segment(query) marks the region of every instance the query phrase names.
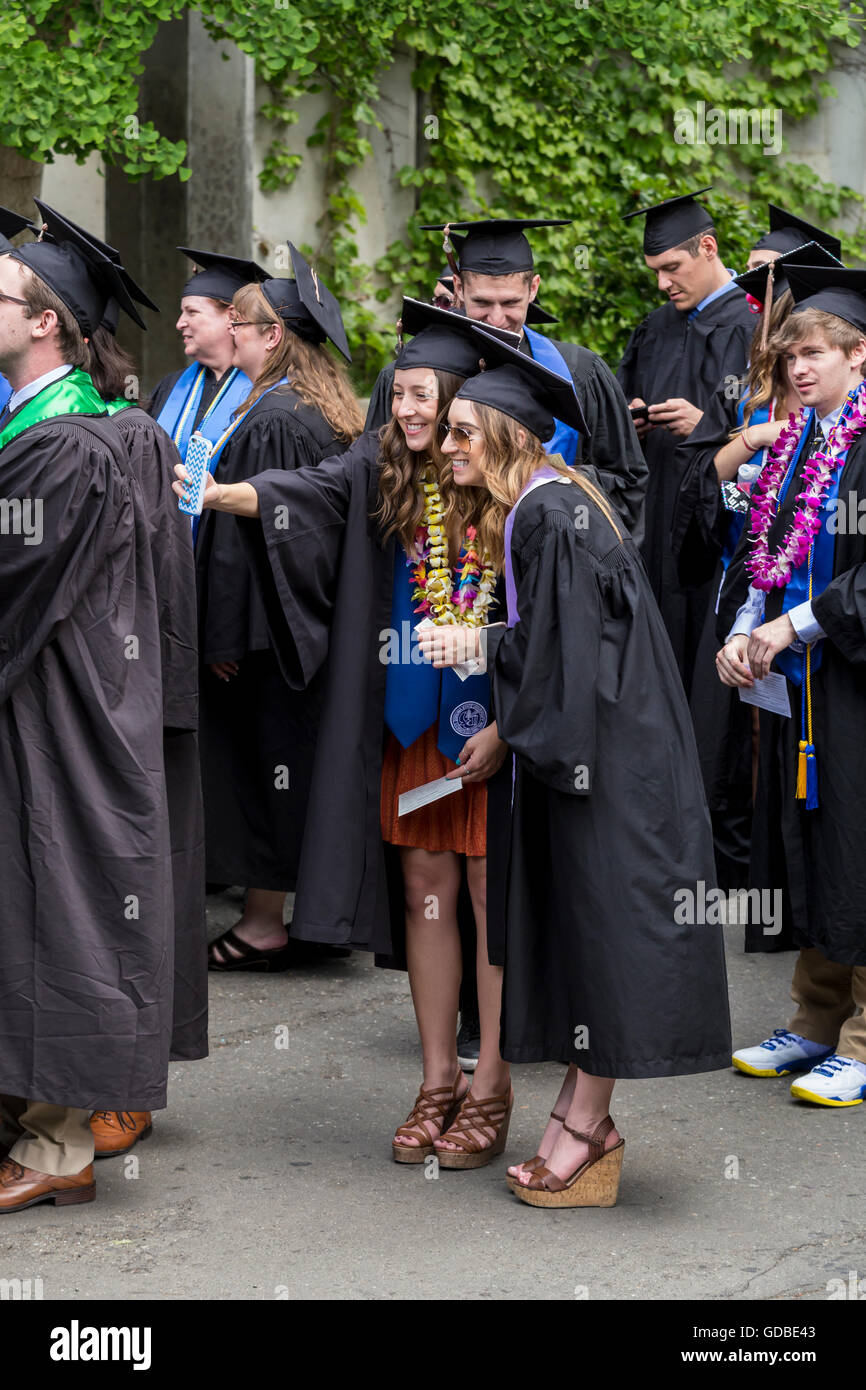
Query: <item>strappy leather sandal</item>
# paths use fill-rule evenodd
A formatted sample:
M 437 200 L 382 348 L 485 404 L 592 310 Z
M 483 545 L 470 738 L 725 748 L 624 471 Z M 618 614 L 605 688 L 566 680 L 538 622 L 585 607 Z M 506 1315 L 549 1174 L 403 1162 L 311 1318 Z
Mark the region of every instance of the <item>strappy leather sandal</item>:
M 519 1167 L 528 1172 L 535 1172 L 539 1168 L 544 1165 L 545 1160 L 540 1157 L 537 1153 L 534 1157 L 522 1163 L 514 1166 Z M 518 1178 L 508 1173 L 506 1175 L 506 1182 L 513 1191 L 520 1184 Z M 555 1111 L 550 1111 L 550 1118 L 555 1120 L 564 1125 L 566 1116 L 557 1114 Z
M 624 1138 L 607 1151 L 604 1146 L 607 1137 L 615 1127 L 612 1118 L 608 1114 L 591 1135 L 577 1131 L 564 1123 L 563 1128 L 575 1138 L 587 1144 L 589 1148 L 589 1157 L 564 1181 L 543 1165 L 535 1170 L 528 1184 L 519 1184 L 513 1189 L 522 1202 L 539 1207 L 610 1207 L 616 1204 L 624 1152 Z
M 441 1133 L 441 1138 L 459 1146 L 456 1150 L 435 1149 L 440 1168 L 467 1169 L 483 1167 L 504 1151 L 506 1143 L 514 1097 L 511 1086 L 502 1095 L 476 1099 L 469 1090 L 463 1099 L 453 1124 Z M 472 1130 L 479 1131 L 492 1130 L 492 1142 L 485 1146 L 471 1134 Z
M 392 1156 L 397 1163 L 419 1164 L 436 1151 L 425 1125 L 425 1121 L 432 1123 L 443 1133 L 451 1123 L 459 1111 L 463 1097 L 456 1096 L 456 1091 L 463 1077 L 462 1069 L 458 1067 L 457 1074 L 451 1086 L 432 1088 L 421 1087 L 412 1110 L 404 1123 L 396 1130 L 395 1139 L 401 1135 L 417 1140 L 417 1144 L 409 1145 L 392 1142 Z

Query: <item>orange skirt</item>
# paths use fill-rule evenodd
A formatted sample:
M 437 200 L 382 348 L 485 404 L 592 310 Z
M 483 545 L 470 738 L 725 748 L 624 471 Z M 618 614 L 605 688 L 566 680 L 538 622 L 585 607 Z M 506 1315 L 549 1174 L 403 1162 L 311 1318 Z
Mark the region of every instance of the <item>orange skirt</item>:
M 437 748 L 437 725 L 434 724 L 407 748 L 403 748 L 395 736 L 389 732 L 382 765 L 380 808 L 382 837 L 387 843 L 437 852 L 452 852 L 473 856 L 484 856 L 486 852 L 487 783 L 469 783 L 454 793 L 398 818 L 398 799 L 401 794 L 442 777 L 455 767 Z

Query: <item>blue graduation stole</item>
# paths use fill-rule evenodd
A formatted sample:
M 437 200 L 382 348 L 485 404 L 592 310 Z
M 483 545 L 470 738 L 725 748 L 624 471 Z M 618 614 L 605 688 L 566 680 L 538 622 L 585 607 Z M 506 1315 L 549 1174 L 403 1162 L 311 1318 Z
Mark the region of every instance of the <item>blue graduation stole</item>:
M 204 385 L 205 368 L 197 363 L 191 363 L 180 375 L 157 418 L 158 422 L 172 438 L 183 460 L 186 455 Z M 215 441 L 230 424 L 233 413 L 252 391 L 252 384 L 247 376 L 236 367 L 229 372 L 197 429 Z
M 822 593 L 833 578 L 835 536 L 828 524 L 831 508 L 834 512 L 847 451 L 840 456 L 844 462 L 834 471 L 820 514 L 821 526 L 816 534 L 809 561 L 793 571 L 785 588 L 782 609 L 782 614 L 810 599 L 810 577 L 812 599 Z M 804 657 L 802 645 L 799 641 L 775 656 L 775 664 L 793 684 L 799 687 L 804 681 Z M 777 514 L 785 497 L 810 432 L 815 410 L 811 407 L 797 449 L 779 491 Z M 821 666 L 823 639 L 817 639 L 812 645 L 810 664 L 813 672 Z
M 6 378 L 0 374 L 0 415 L 4 411 L 9 400 L 12 394 L 12 389 Z
M 722 567 L 726 571 L 739 542 L 746 521 L 746 513 L 731 512 L 729 519 L 728 528 L 721 558 Z M 750 423 L 764 423 L 770 420 L 770 408 L 768 404 L 755 410 L 751 415 Z M 745 414 L 745 405 L 749 394 L 747 388 L 740 397 L 737 408 L 737 422 L 740 427 L 744 426 Z M 759 449 L 745 462 L 763 465 L 764 451 Z
M 417 642 L 412 640 L 411 632 L 425 616 L 412 611 L 413 565 L 398 545 L 395 560 L 390 630 L 398 636 L 398 661 L 388 663 L 386 675 L 385 723 L 404 748 L 408 747 L 438 719 L 437 746 L 443 755 L 455 763 L 467 739 L 487 725 L 490 699 L 490 683 L 488 674 L 470 676 L 464 682 L 449 668 L 438 669 L 422 659 Z
M 530 347 L 532 357 L 550 371 L 564 378 L 573 386 L 573 379 L 564 358 L 552 341 L 524 324 L 524 331 Z M 578 431 L 560 421 L 555 419 L 555 434 L 542 446 L 549 455 L 559 454 L 569 466 L 576 464 L 578 445 L 580 436 Z

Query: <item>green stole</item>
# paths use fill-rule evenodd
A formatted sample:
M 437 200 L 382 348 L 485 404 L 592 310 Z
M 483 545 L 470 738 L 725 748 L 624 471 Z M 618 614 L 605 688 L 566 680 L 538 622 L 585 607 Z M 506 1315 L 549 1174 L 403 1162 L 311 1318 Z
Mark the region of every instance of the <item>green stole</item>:
M 104 403 L 98 394 L 89 375 L 80 369 L 73 369 L 70 373 L 46 386 L 17 410 L 0 434 L 0 450 L 29 427 L 53 418 L 76 414 L 91 416 L 105 416 L 107 412 Z

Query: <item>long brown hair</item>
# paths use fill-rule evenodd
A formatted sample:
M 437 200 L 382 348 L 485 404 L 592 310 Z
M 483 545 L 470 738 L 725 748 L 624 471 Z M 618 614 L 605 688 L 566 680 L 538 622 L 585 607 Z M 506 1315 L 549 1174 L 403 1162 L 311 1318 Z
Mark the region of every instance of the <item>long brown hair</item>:
M 577 470 L 566 465 L 559 455 L 548 455 L 538 437 L 511 417 L 485 404 L 473 401 L 472 405 L 481 430 L 484 444 L 484 455 L 480 467 L 487 483 L 487 491 L 470 487 L 463 490 L 474 495 L 465 502 L 477 517 L 475 523 L 480 544 L 490 555 L 499 571 L 504 563 L 504 528 L 507 515 L 536 471 L 545 464 L 580 487 L 600 509 L 621 542 L 622 534 L 605 495 Z
M 465 525 L 463 508 L 446 459 L 439 449 L 439 424 L 465 378 L 437 369 L 433 369 L 439 390 L 439 412 L 434 427 L 434 442 L 430 450 L 420 454 L 409 449 L 403 431 L 394 416 L 379 431 L 381 468 L 379 485 L 380 503 L 375 515 L 381 529 L 383 541 L 394 533 L 409 556 L 414 553 L 415 535 L 424 515 L 424 495 L 420 480 L 425 467 L 432 463 L 437 469 L 444 512 L 443 522 L 454 564 L 458 555 Z
M 133 358 L 117 341 L 115 337 L 104 325 L 100 325 L 93 334 L 89 342 L 90 354 L 89 374 L 99 395 L 107 402 L 124 396 L 130 379 L 137 385 L 138 379 Z
M 749 393 L 745 404 L 743 428 L 747 428 L 754 413 L 774 400 L 783 402 L 789 389 L 784 360 L 772 340 L 790 315 L 793 305 L 791 291 L 787 289 L 773 299 L 770 312 L 769 333 L 766 345 L 762 347 L 763 333 L 763 314 L 758 317 L 751 343 L 747 381 Z M 741 433 L 738 429 L 732 433 L 732 438 Z
M 267 389 L 287 376 L 289 385 L 305 403 L 319 410 L 340 441 L 351 443 L 364 429 L 364 420 L 344 368 L 335 361 L 324 346 L 307 342 L 292 330 L 272 307 L 258 284 L 248 284 L 237 291 L 231 303 L 241 319 L 260 325 L 258 330 L 260 335 L 272 324 L 279 324 L 284 330 L 279 344 L 267 357 L 263 370 L 254 383 L 252 391 L 237 411 L 246 411 L 257 401 Z

